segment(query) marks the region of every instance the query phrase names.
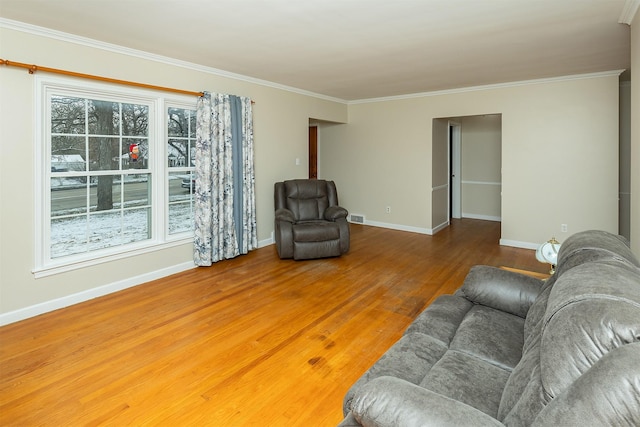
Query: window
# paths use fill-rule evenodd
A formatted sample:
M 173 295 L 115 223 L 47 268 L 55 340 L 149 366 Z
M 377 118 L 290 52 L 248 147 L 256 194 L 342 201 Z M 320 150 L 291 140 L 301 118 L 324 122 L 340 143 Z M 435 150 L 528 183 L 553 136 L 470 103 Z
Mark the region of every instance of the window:
M 168 185 L 169 199 L 168 211 L 169 223 L 169 234 L 193 230 L 193 208 L 195 185 L 194 167 L 195 143 L 195 110 L 176 107 L 168 107 L 167 140 Z
M 38 251 L 36 263 L 36 275 L 115 258 L 192 238 L 193 230 L 195 123 L 195 99 L 170 99 L 160 96 L 155 92 L 82 82 L 82 87 L 67 80 L 43 80 L 38 81 L 40 107 L 41 138 L 38 142 L 36 170 L 40 172 L 36 218 L 41 225 L 36 234 Z

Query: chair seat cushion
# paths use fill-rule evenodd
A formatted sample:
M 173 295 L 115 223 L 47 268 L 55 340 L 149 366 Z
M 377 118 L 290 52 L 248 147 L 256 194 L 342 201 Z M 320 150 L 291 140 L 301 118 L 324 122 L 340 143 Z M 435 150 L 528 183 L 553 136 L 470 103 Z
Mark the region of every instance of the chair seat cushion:
M 340 238 L 340 231 L 338 223 L 320 220 L 319 220 L 317 221 L 305 221 L 296 223 L 293 227 L 293 238 L 294 242 L 320 242 L 330 240 L 336 240 Z

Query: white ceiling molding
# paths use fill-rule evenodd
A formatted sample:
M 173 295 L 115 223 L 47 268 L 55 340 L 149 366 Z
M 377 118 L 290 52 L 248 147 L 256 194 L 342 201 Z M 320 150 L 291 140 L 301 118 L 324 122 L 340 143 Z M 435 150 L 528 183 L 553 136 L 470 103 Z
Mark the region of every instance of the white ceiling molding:
M 0 27 L 30 34 L 85 46 L 156 62 L 211 74 L 218 76 L 242 81 L 326 100 L 346 104 L 345 100 L 292 87 L 235 73 L 181 60 L 125 47 L 67 33 L 0 17 Z M 210 89 L 204 88 L 187 89 L 187 90 L 200 91 Z M 36 64 L 42 66 L 48 66 L 48 64 Z M 2 58 L 6 60 L 12 60 L 12 58 Z
M 624 24 L 631 25 L 633 20 L 640 5 L 640 0 L 626 0 L 620 17 L 618 23 Z

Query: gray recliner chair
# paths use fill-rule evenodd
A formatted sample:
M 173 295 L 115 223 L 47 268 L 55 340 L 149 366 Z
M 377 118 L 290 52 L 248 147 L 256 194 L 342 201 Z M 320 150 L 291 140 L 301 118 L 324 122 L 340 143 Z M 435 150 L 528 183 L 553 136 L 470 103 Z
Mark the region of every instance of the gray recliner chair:
M 309 179 L 298 179 L 275 183 L 274 193 L 275 211 L 275 242 L 279 257 L 283 259 L 290 258 L 297 260 L 339 256 L 349 250 L 350 242 L 350 234 L 349 225 L 346 218 L 348 214 L 347 210 L 339 206 L 336 188 L 333 181 Z

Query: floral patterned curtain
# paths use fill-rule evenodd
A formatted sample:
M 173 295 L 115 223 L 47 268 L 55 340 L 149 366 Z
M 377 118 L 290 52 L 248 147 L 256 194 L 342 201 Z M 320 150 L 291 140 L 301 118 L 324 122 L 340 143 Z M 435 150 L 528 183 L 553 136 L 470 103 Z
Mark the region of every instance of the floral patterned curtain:
M 255 177 L 254 168 L 252 107 L 250 98 L 205 92 L 198 100 L 197 109 L 195 169 L 195 218 L 194 261 L 197 266 L 209 266 L 213 263 L 223 259 L 229 259 L 257 248 L 256 214 L 255 207 Z

